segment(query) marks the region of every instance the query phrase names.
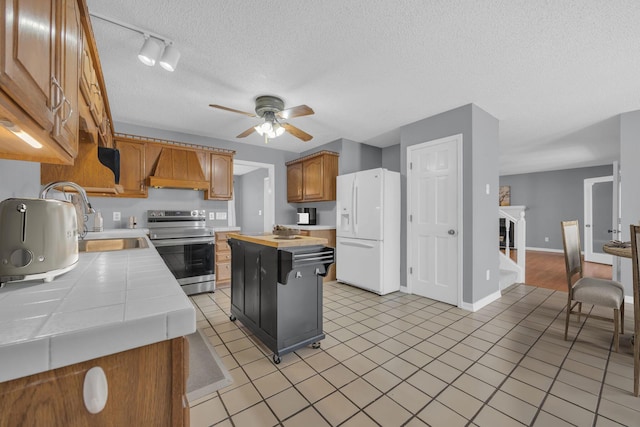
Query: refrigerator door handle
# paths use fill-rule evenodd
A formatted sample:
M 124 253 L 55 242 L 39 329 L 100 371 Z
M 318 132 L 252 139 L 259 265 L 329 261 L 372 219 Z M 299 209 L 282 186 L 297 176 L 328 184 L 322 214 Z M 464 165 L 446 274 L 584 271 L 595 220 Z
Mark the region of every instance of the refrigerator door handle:
M 339 242 L 340 245 L 356 247 L 363 248 L 368 248 L 370 249 L 375 247 L 373 245 L 359 242 L 353 242 L 349 241 L 347 242 L 341 241 L 343 242 Z
M 357 177 L 355 181 L 354 179 L 354 203 L 353 207 L 354 213 L 354 230 L 356 235 L 357 235 L 358 229 L 358 192 Z

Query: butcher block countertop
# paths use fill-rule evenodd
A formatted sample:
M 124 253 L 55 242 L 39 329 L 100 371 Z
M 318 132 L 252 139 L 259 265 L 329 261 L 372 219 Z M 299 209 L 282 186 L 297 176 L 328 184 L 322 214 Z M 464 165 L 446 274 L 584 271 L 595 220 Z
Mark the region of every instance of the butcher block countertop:
M 272 247 L 280 249 L 283 248 L 319 245 L 327 245 L 327 239 L 314 237 L 302 236 L 295 236 L 295 239 L 285 239 L 273 234 L 262 234 L 248 235 L 237 233 L 228 233 L 228 238 Z

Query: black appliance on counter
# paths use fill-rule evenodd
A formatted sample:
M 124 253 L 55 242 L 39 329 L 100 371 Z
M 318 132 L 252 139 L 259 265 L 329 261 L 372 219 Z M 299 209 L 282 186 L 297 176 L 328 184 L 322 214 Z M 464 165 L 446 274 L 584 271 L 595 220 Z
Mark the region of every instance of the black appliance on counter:
M 215 291 L 215 252 L 214 245 L 215 241 L 213 228 L 206 226 L 205 210 L 148 210 L 147 215 L 147 224 L 150 240 L 186 294 L 190 295 Z
M 297 208 L 297 225 L 316 225 L 316 208 L 308 208 Z
M 323 284 L 322 277 L 326 276 L 329 267 L 334 261 L 334 248 L 319 245 L 279 248 L 239 240 L 231 238 L 229 241 L 232 253 L 231 304 L 231 321 L 238 319 L 262 341 L 274 353 L 273 358 L 274 363 L 280 363 L 282 355 L 311 344 L 315 349 L 320 347 L 319 341 L 325 338 L 323 331 Z

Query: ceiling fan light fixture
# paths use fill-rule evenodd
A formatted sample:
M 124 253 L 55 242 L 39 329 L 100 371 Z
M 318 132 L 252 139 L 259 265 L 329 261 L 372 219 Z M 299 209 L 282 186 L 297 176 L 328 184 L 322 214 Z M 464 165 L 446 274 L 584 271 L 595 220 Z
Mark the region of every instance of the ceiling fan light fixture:
M 154 66 L 159 57 L 162 50 L 162 46 L 160 41 L 146 34 L 144 35 L 145 39 L 144 43 L 138 54 L 138 59 L 145 65 L 150 66 Z
M 161 59 L 159 63 L 161 67 L 168 71 L 173 72 L 177 65 L 181 55 L 179 50 L 171 42 L 166 44 Z
M 285 129 L 280 123 L 276 122 L 273 126 L 273 132 L 275 136 L 273 137 L 281 136 L 285 131 Z

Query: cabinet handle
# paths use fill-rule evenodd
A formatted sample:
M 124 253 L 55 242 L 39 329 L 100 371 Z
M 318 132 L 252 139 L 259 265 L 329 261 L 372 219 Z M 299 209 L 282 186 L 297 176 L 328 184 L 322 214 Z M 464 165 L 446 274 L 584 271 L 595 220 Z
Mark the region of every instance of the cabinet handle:
M 57 90 L 57 95 L 61 97 L 61 98 L 58 104 L 53 107 L 53 113 L 57 115 L 57 112 L 63 104 L 65 100 L 64 92 L 61 86 L 55 77 L 51 76 L 53 77 L 51 78 L 53 86 L 55 86 Z
M 67 116 L 62 121 L 61 125 L 64 126 L 68 121 L 70 119 L 73 112 L 72 106 L 70 101 L 65 97 L 64 99 L 64 103 L 67 103 L 69 106 L 69 108 Z

